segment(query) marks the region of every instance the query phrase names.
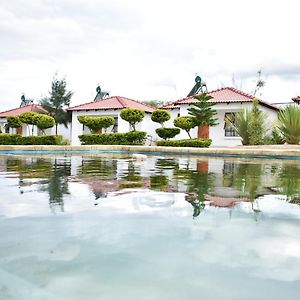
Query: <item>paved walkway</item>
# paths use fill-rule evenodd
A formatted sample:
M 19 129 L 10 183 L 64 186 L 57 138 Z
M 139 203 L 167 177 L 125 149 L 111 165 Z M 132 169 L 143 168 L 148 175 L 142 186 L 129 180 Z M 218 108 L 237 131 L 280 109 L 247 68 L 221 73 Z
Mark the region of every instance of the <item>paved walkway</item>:
M 174 147 L 141 146 L 110 145 L 97 145 L 75 146 L 49 146 L 45 145 L 23 146 L 9 146 L 0 145 L 0 154 L 13 151 L 46 152 L 52 151 L 65 152 L 85 151 L 89 152 L 102 151 L 119 151 L 141 153 L 153 153 L 161 152 L 171 154 L 187 154 L 217 156 L 230 156 L 259 157 L 282 158 L 291 158 L 300 159 L 300 145 L 274 145 L 252 146 L 219 147 L 202 148 Z

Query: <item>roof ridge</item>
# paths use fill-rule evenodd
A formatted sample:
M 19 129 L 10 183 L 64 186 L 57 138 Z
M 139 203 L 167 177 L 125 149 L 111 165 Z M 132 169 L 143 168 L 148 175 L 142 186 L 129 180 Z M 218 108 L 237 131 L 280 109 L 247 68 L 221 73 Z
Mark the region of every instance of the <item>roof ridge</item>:
M 103 99 L 95 101 L 95 100 L 80 104 L 73 106 L 67 108 L 70 109 L 71 109 L 79 107 L 84 105 L 91 104 L 91 103 L 103 100 L 110 99 L 115 97 L 117 96 L 110 96 L 110 97 Z
M 124 109 L 126 106 L 126 105 L 121 96 L 115 96 L 118 101 L 123 107 Z M 123 98 L 125 98 L 124 96 Z
M 11 109 L 10 109 L 0 112 L 0 114 L 9 112 L 15 110 L 25 107 L 32 106 L 30 107 L 35 106 L 40 106 L 42 105 L 34 104 L 29 104 L 22 107 L 19 107 Z
M 146 104 L 141 101 L 125 97 L 121 96 L 115 96 L 118 97 L 128 100 L 132 101 L 145 106 L 152 109 L 154 109 L 156 108 L 151 106 L 147 104 Z

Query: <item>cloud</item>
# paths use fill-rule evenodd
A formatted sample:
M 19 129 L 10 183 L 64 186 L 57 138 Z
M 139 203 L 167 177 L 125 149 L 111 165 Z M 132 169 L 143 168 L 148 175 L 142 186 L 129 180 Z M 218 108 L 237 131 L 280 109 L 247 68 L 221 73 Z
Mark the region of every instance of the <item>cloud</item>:
M 12 105 L 12 101 L 19 105 L 19 98 L 22 92 L 38 99 L 48 91 L 53 74 L 57 70 L 68 79 L 69 87 L 75 91 L 73 100 L 74 104 L 93 99 L 95 87 L 98 83 L 114 95 L 123 95 L 141 100 L 156 99 L 173 100 L 187 95 L 193 85 L 195 73 L 199 73 L 207 83 L 210 90 L 225 85 L 232 85 L 232 75 L 246 92 L 250 92 L 258 70 L 262 69 L 264 75 L 268 78 L 267 85 L 274 81 L 273 77 L 279 78 L 279 85 L 265 90 L 264 96 L 269 99 L 280 97 L 287 100 L 300 91 L 297 87 L 300 86 L 299 69 L 300 63 L 299 56 L 300 46 L 296 38 L 298 25 L 297 6 L 294 1 L 288 0 L 284 3 L 277 1 L 272 2 L 272 13 L 268 1 L 242 1 L 230 0 L 226 1 L 214 0 L 206 2 L 192 0 L 180 1 L 144 1 L 64 0 L 8 1 L 0 0 L 0 30 L 2 46 L 0 50 L 0 80 L 6 84 L 0 86 L 1 104 L 3 109 Z M 282 92 L 282 86 L 290 88 Z

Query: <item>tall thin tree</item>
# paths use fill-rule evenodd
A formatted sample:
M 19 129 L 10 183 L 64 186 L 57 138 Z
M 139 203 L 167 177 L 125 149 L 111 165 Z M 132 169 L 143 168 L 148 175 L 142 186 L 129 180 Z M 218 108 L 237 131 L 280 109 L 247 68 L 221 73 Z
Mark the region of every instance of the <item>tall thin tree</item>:
M 49 92 L 49 97 L 42 99 L 40 103 L 44 109 L 46 109 L 55 120 L 55 132 L 57 136 L 58 124 L 64 124 L 66 128 L 70 119 L 70 114 L 65 110 L 70 104 L 71 98 L 73 95 L 73 91 L 67 91 L 67 83 L 65 78 L 59 79 L 55 75 L 52 81 L 51 88 Z

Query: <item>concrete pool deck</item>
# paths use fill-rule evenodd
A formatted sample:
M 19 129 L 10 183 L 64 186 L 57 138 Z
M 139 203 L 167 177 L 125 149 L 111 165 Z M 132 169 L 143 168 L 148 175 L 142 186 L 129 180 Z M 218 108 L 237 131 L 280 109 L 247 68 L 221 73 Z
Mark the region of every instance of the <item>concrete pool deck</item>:
M 300 159 L 300 145 L 273 145 L 251 146 L 220 147 L 201 148 L 179 147 L 144 146 L 113 145 L 93 145 L 71 146 L 59 146 L 37 145 L 0 145 L 0 153 L 6 154 L 11 152 L 16 153 L 20 152 L 24 153 L 42 153 L 57 152 L 62 153 L 87 152 L 93 153 L 98 152 L 116 151 L 117 152 L 140 153 L 148 154 L 155 153 L 162 153 L 178 155 L 182 154 L 186 155 L 193 154 L 191 155 L 224 156 L 229 156 L 233 157 L 238 156 L 250 157 L 281 158 L 287 158 Z

